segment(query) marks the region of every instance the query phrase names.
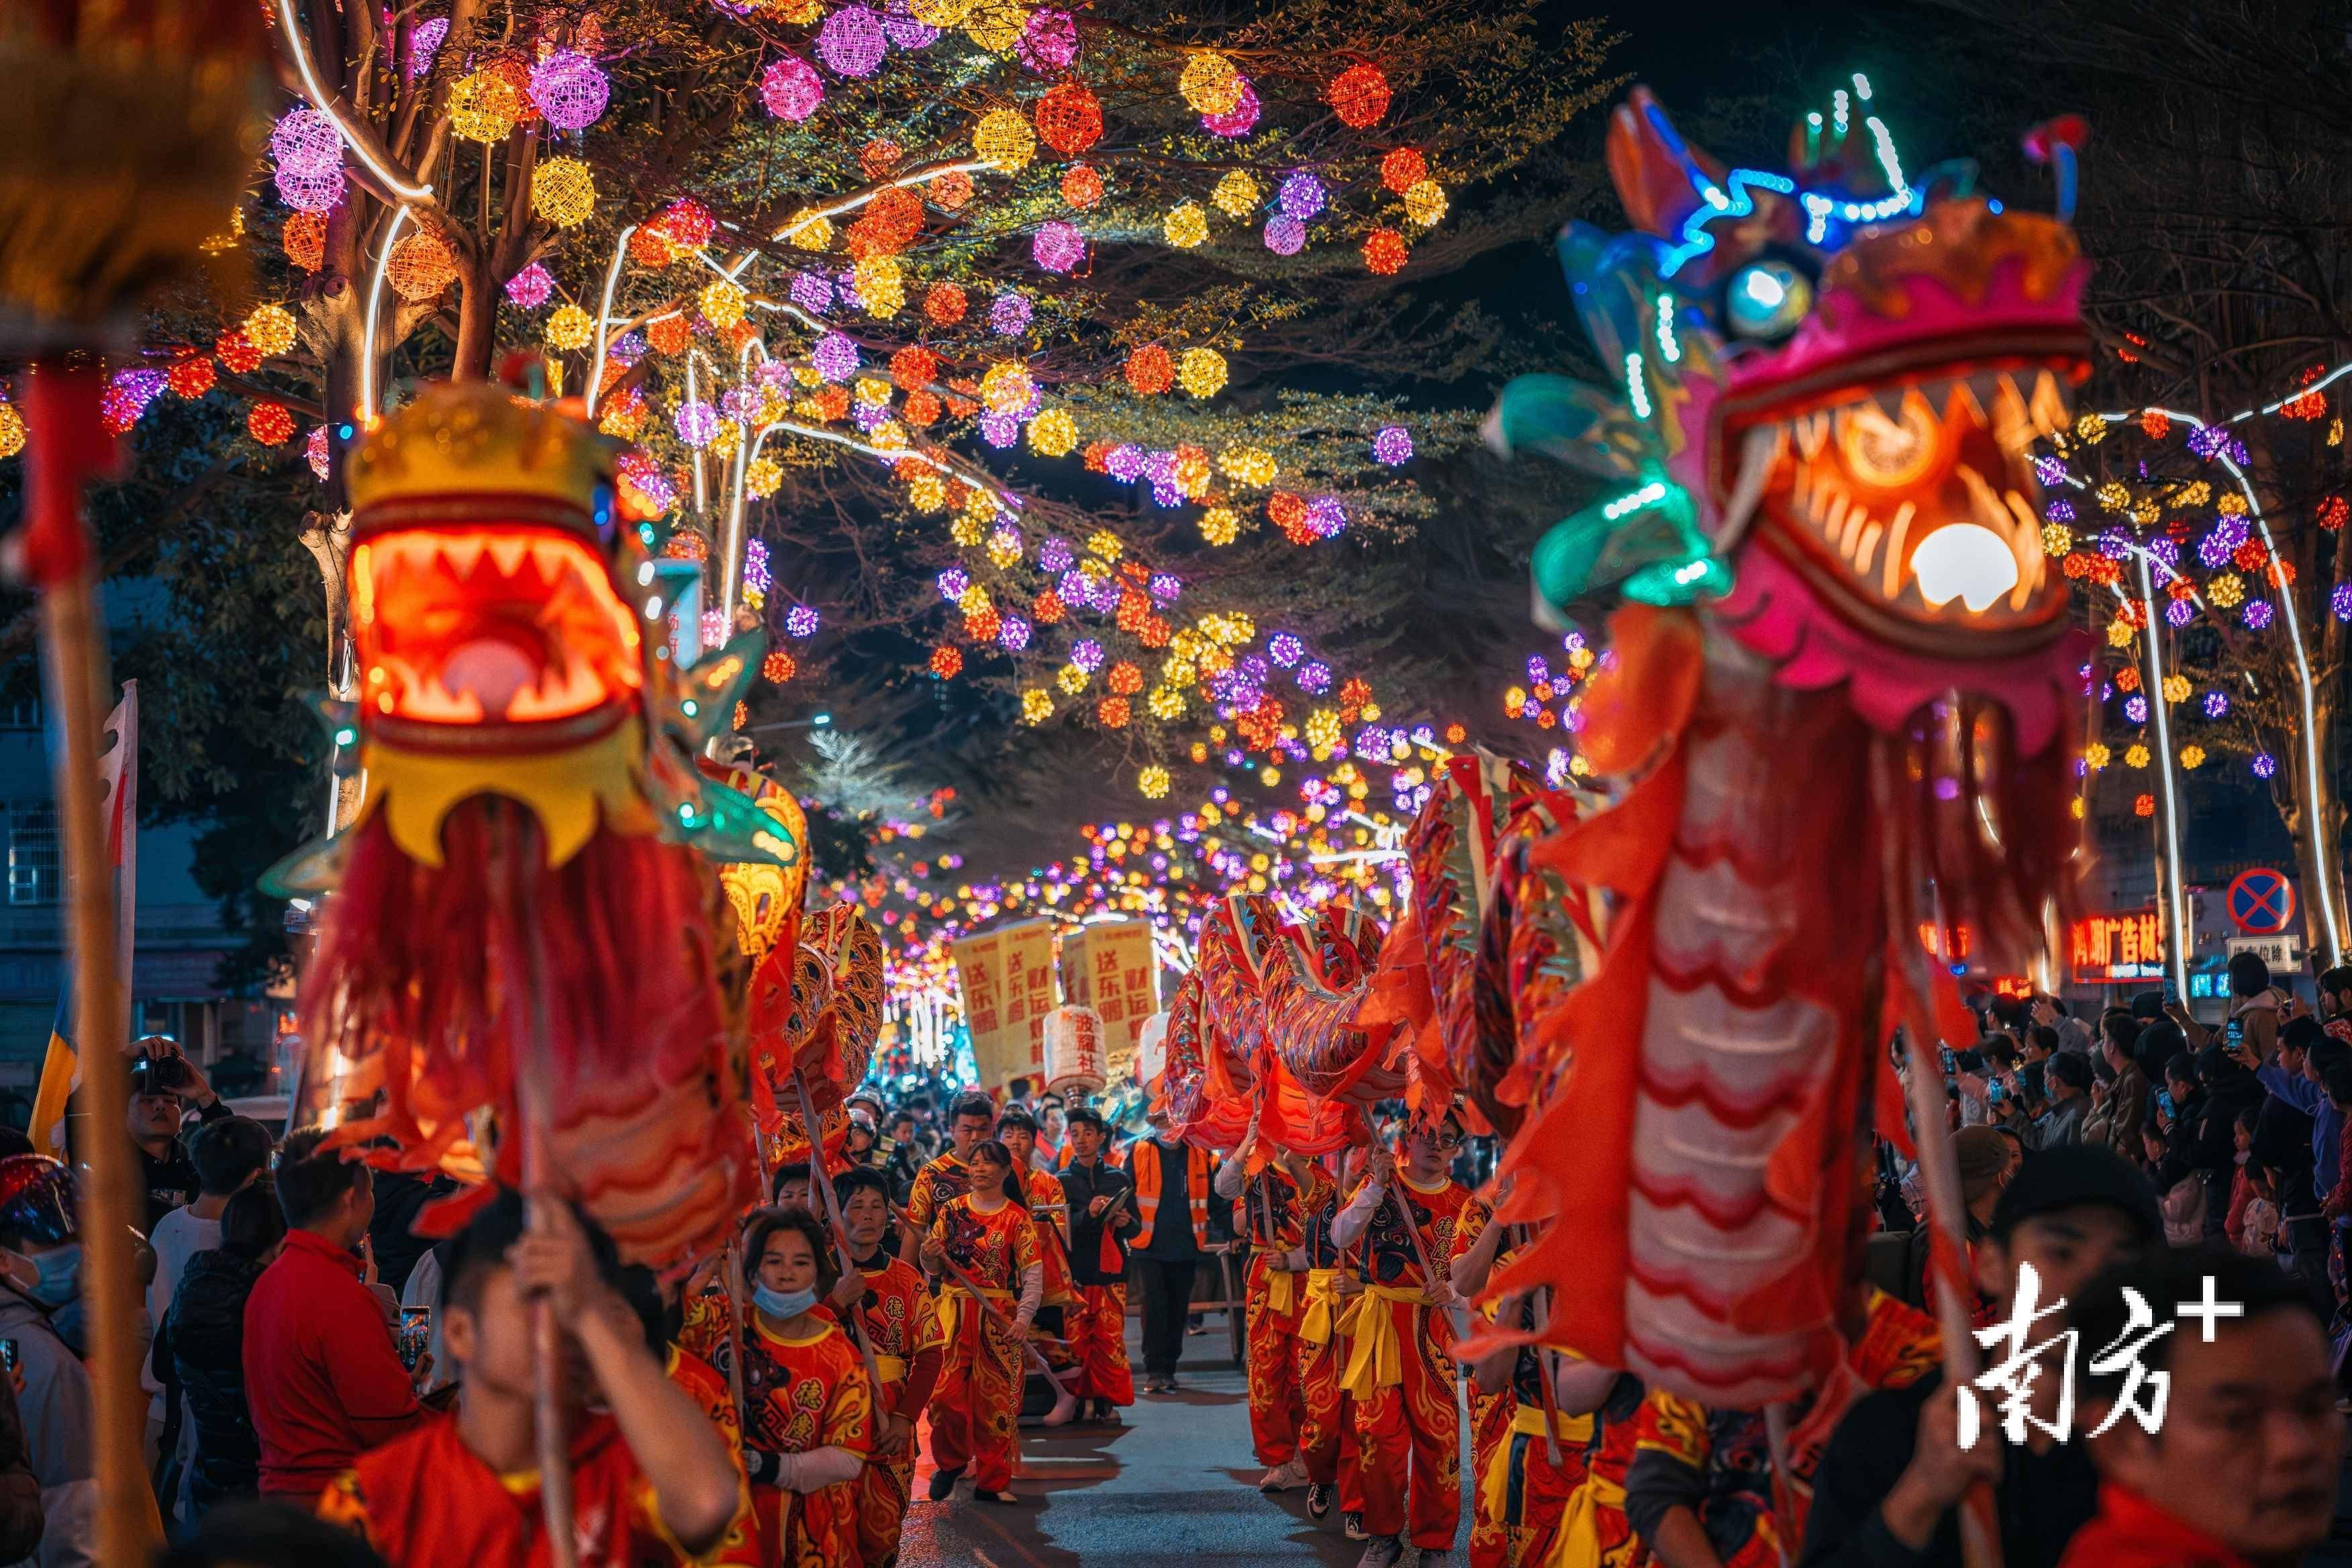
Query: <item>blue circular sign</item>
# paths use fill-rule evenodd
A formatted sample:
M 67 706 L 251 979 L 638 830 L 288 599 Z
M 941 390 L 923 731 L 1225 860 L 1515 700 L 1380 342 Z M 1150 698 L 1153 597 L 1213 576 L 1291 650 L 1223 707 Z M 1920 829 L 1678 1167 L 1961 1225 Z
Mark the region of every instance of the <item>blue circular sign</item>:
M 2296 913 L 2296 899 L 2293 884 L 2283 873 L 2268 868 L 2253 868 L 2241 874 L 2230 884 L 2226 898 L 2229 915 L 2240 930 L 2249 936 L 2274 936 L 2286 932 Z

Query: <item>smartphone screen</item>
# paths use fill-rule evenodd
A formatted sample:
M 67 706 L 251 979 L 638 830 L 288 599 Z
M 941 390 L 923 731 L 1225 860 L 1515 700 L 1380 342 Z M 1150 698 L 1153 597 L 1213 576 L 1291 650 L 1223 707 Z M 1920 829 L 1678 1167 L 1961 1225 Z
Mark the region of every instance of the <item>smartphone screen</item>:
M 12 1373 L 17 1369 L 19 1355 L 19 1342 L 13 1338 L 0 1339 L 0 1373 Z
M 1954 1075 L 1957 1069 L 1956 1052 L 1948 1046 L 1944 1046 L 1939 1048 L 1944 1074 L 1948 1078 Z
M 2168 1090 L 2158 1090 L 2156 1099 L 2159 1107 L 2168 1118 L 2175 1116 L 2176 1112 L 2173 1098 Z
M 1989 1104 L 2000 1104 L 2004 1100 L 2007 1092 L 2004 1086 L 1999 1079 L 1995 1079 L 1987 1082 L 1986 1098 Z
M 432 1308 L 425 1306 L 402 1308 L 397 1344 L 399 1356 L 404 1367 L 411 1373 L 415 1372 L 429 1343 L 431 1328 Z

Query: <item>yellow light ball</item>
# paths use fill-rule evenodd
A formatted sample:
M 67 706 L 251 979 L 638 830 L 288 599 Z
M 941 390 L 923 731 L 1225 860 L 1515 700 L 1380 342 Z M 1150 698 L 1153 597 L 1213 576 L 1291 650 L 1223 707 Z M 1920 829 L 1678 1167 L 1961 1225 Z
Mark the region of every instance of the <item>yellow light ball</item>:
M 1244 171 L 1235 170 L 1225 174 L 1213 190 L 1211 199 L 1220 211 L 1235 219 L 1246 217 L 1255 209 L 1261 198 L 1260 188 L 1253 177 Z
M 1056 684 L 1066 695 L 1076 696 L 1083 692 L 1088 681 L 1087 671 L 1075 664 L 1066 664 L 1056 673 Z
M 1122 545 L 1117 535 L 1107 530 L 1097 530 L 1087 541 L 1087 552 L 1106 562 L 1116 563 L 1122 553 Z
M 1028 8 L 1012 0 L 974 0 L 963 20 L 963 31 L 971 41 L 991 53 L 1001 55 L 1010 51 L 1024 34 L 1029 17 Z
M 1403 195 L 1406 215 L 1411 221 L 1422 227 L 1432 227 L 1444 218 L 1448 207 L 1447 199 L 1442 187 L 1433 180 L 1423 179 L 1408 187 Z
M 952 542 L 961 548 L 976 548 L 984 539 L 985 526 L 983 521 L 966 512 L 958 516 L 950 524 L 950 532 Z
M 2054 559 L 2063 557 L 2071 552 L 2074 542 L 2072 531 L 2063 524 L 2055 522 L 2044 522 L 2041 530 L 2042 543 L 2045 554 Z
M 853 273 L 854 285 L 866 312 L 878 320 L 892 319 L 905 305 L 903 272 L 898 260 L 891 257 L 874 257 L 856 262 Z
M 2084 759 L 2086 766 L 2093 771 L 2102 771 L 2109 765 L 2112 760 L 2112 749 L 2103 742 L 2092 742 L 2084 747 Z
M 1237 68 L 1223 56 L 1213 51 L 1202 51 L 1191 56 L 1179 78 L 1179 89 L 1189 106 L 1202 115 L 1221 115 L 1230 113 L 1241 104 L 1245 85 Z
M 762 456 L 752 459 L 746 467 L 745 484 L 748 491 L 754 499 L 767 499 L 780 488 L 783 477 L 782 467 L 774 459 Z
M 973 133 L 973 147 L 978 156 L 992 163 L 1009 174 L 1026 167 L 1034 156 L 1036 143 L 1034 130 L 1026 118 L 1015 110 L 998 109 L 982 117 Z
M 1042 413 L 1028 425 L 1027 438 L 1032 449 L 1043 457 L 1065 457 L 1076 447 L 1079 433 L 1075 419 L 1066 409 L 1053 408 Z
M 1171 210 L 1163 221 L 1163 232 L 1168 243 L 1176 247 L 1189 249 L 1203 244 L 1210 237 L 1206 216 L 1198 205 L 1186 202 Z
M 283 307 L 274 303 L 266 303 L 255 308 L 245 321 L 243 330 L 247 339 L 266 359 L 283 355 L 294 346 L 297 331 L 296 319 Z
M 503 76 L 486 69 L 474 71 L 457 81 L 452 89 L 449 104 L 451 130 L 462 139 L 487 144 L 503 140 L 515 126 L 523 107 L 517 88 Z
M 579 158 L 554 157 L 539 163 L 532 175 L 531 198 L 533 211 L 543 220 L 560 228 L 573 228 L 592 216 L 597 193 L 590 167 Z
M 803 208 L 788 221 L 781 236 L 796 248 L 812 251 L 824 250 L 830 243 L 835 230 L 831 220 L 812 209 Z
M 709 445 L 709 450 L 720 460 L 731 460 L 741 446 L 742 431 L 740 424 L 732 420 L 721 422 Z
M 593 337 L 594 323 L 588 312 L 575 305 L 564 305 L 551 313 L 544 328 L 545 339 L 551 347 L 562 352 L 575 352 L 586 347 Z
M 1233 508 L 1220 505 L 1208 508 L 1202 512 L 1198 524 L 1199 530 L 1204 540 L 1213 546 L 1230 545 L 1237 536 L 1239 529 L 1239 515 Z
M 731 281 L 722 279 L 712 282 L 701 290 L 698 300 L 700 312 L 712 327 L 723 331 L 731 328 L 743 320 L 748 305 L 748 294 L 742 288 Z
M 926 471 L 917 475 L 908 484 L 908 501 L 919 510 L 925 513 L 937 513 L 944 510 L 948 504 L 948 489 L 944 479 L 934 471 Z
M 2180 764 L 2184 770 L 2195 770 L 2207 760 L 2207 752 L 2200 745 L 2191 743 L 2183 747 L 2179 755 Z
M 1227 363 L 1223 355 L 1212 349 L 1196 347 L 1186 351 L 1181 358 L 1179 369 L 1179 381 L 1187 394 L 1197 399 L 1213 396 L 1226 385 L 1228 377 Z
M 971 10 L 973 0 L 910 0 L 909 10 L 914 18 L 925 26 L 944 30 L 958 26 Z
M 1054 710 L 1051 695 L 1043 689 L 1031 688 L 1024 690 L 1021 699 L 1024 721 L 1032 726 L 1042 724 L 1050 717 Z
M 2168 704 L 2177 704 L 2186 700 L 2190 694 L 2191 684 L 2189 679 L 2183 675 L 2174 674 L 2165 678 L 2161 687 L 2162 695 Z
M 1160 799 L 1168 795 L 1172 782 L 1170 771 L 1165 767 L 1157 763 L 1145 766 L 1138 774 L 1138 785 L 1141 794 L 1148 799 Z
M 1219 468 L 1234 483 L 1252 488 L 1263 488 L 1271 484 L 1277 474 L 1276 463 L 1271 454 L 1256 447 L 1240 447 L 1228 449 L 1218 458 Z
M 1006 360 L 992 365 L 983 375 L 981 384 L 982 402 L 992 411 L 1006 414 L 1016 414 L 1026 406 L 1034 392 L 1034 384 L 1024 365 Z
M 2106 625 L 2106 637 L 2111 647 L 2121 648 L 2128 646 L 2136 635 L 2134 627 L 2126 622 L 2120 619 L 2112 619 Z
M 2149 748 L 2145 743 L 2136 743 L 2127 748 L 2124 757 L 2126 765 L 2135 769 L 2145 769 L 2152 759 Z
M 12 458 L 22 452 L 27 442 L 26 427 L 20 413 L 12 404 L 0 403 L 0 458 Z
M 1169 687 L 1159 687 L 1152 691 L 1147 700 L 1147 706 L 1153 718 L 1165 721 L 1181 719 L 1186 710 L 1186 701 L 1181 692 Z

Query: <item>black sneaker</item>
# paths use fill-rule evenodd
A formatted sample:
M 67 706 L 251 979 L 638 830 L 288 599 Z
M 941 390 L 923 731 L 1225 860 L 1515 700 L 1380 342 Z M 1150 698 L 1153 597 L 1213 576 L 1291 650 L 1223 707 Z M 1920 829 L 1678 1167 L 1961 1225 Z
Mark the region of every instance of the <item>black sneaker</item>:
M 1343 1513 L 1343 1531 L 1346 1538 L 1352 1541 L 1368 1541 L 1370 1537 L 1364 1526 L 1361 1510 L 1348 1510 Z
M 962 1473 L 961 1468 L 951 1469 L 941 1469 L 935 1472 L 929 1484 L 928 1498 L 933 1501 L 946 1500 L 951 1497 L 955 1486 Z
M 1310 1520 L 1320 1521 L 1328 1517 L 1333 1505 L 1335 1487 L 1328 1484 L 1310 1484 L 1307 1493 L 1306 1510 Z
M 1016 1494 L 1008 1489 L 996 1491 L 976 1490 L 973 1495 L 976 1500 L 985 1501 L 995 1504 L 1014 1504 L 1020 1500 Z

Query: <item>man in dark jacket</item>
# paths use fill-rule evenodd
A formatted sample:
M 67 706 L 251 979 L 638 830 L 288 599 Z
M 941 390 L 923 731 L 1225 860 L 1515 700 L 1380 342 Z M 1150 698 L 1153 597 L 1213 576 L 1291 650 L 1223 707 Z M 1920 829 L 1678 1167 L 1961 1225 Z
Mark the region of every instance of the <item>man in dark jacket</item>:
M 194 1436 L 187 1497 L 196 1517 L 220 1502 L 257 1493 L 260 1451 L 246 1397 L 243 1362 L 245 1310 L 254 1285 L 282 1244 L 287 1229 L 274 1188 L 259 1182 L 233 1195 L 222 1215 L 220 1246 L 191 1258 L 155 1342 L 158 1363 L 168 1361 L 193 1417 Z
M 1869 1394 L 1849 1409 L 1828 1441 L 1816 1470 L 1800 1568 L 1960 1568 L 1958 1503 L 1979 1481 L 1993 1485 L 2002 1560 L 2011 1568 L 2055 1568 L 2069 1540 L 2096 1511 L 2097 1478 L 2081 1440 L 2065 1442 L 2032 1426 L 2023 1446 L 2005 1442 L 1997 1408 L 2000 1396 L 1948 1388 L 1939 1371 L 1904 1390 Z M 1977 1259 L 2000 1297 L 1996 1321 L 2007 1321 L 2025 1268 L 2034 1271 L 2036 1312 L 2079 1295 L 2105 1267 L 2162 1244 L 2163 1227 L 2155 1195 L 2144 1176 L 2106 1149 L 2077 1145 L 2043 1151 L 2025 1163 L 2002 1194 Z M 2030 1384 L 2035 1418 L 2054 1422 L 2061 1369 L 2044 1366 Z M 1981 1427 L 1970 1447 L 1958 1442 L 1958 1398 L 1975 1398 Z M 2051 1341 L 2065 1354 L 2062 1328 L 2045 1317 L 2032 1326 L 2026 1349 Z
M 199 1185 L 198 1174 L 179 1138 L 187 1110 L 194 1108 L 202 1121 L 213 1121 L 231 1115 L 200 1069 L 181 1053 L 177 1044 L 161 1036 L 139 1041 L 139 1054 L 131 1065 L 131 1089 L 126 1110 L 126 1130 L 140 1163 L 139 1190 L 144 1202 L 140 1231 L 148 1235 L 163 1215 L 187 1202 Z
M 1097 1111 L 1081 1106 L 1066 1116 L 1072 1159 L 1060 1174 L 1068 1211 L 1072 1280 L 1079 1300 L 1065 1313 L 1071 1348 L 1079 1356 L 1081 1375 L 1076 1389 L 1081 1418 L 1117 1422 L 1116 1408 L 1132 1404 L 1133 1389 L 1125 1341 L 1127 1236 L 1139 1227 L 1129 1175 L 1104 1158 L 1108 1127 Z

